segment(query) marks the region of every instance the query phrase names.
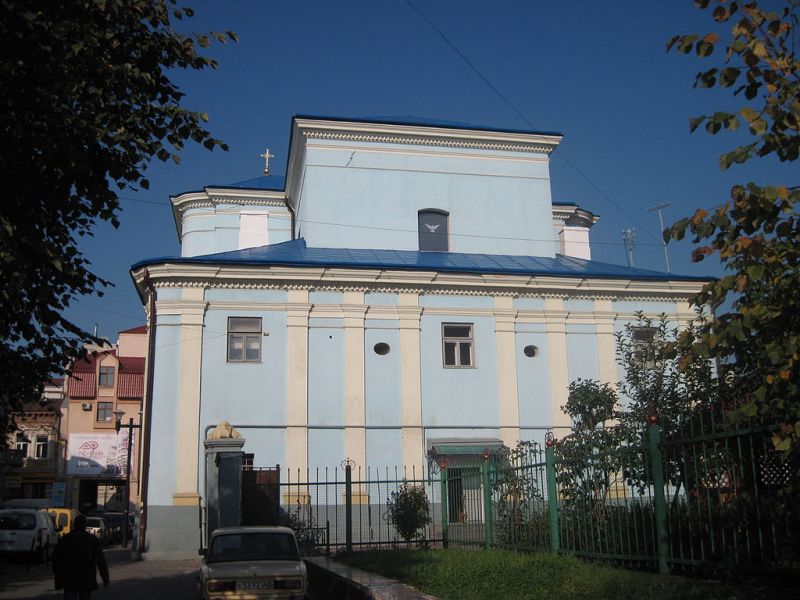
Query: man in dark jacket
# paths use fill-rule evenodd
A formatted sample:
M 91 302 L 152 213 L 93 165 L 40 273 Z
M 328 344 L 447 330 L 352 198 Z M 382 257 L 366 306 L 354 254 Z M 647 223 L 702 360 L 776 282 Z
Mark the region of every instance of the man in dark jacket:
M 109 586 L 109 574 L 107 565 L 100 542 L 95 536 L 85 531 L 86 519 L 85 515 L 79 515 L 74 519 L 72 531 L 61 538 L 56 546 L 52 560 L 55 579 L 55 589 L 64 589 L 64 600 L 89 600 L 91 591 L 97 589 L 96 571 L 98 570 L 105 586 Z

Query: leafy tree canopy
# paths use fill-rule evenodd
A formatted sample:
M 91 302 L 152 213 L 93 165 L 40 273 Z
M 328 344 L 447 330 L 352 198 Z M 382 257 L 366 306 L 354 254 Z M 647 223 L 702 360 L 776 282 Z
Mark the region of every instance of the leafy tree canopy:
M 152 157 L 179 162 L 178 153 L 189 139 L 210 149 L 228 147 L 203 128 L 208 116 L 181 106 L 182 93 L 169 77 L 169 70 L 217 68 L 215 61 L 199 53 L 215 39 L 223 43 L 237 38 L 233 32 L 186 36 L 172 29 L 174 21 L 193 16 L 191 9 L 176 6 L 175 0 L 0 0 L 0 75 L 1 169 L 4 184 L 0 206 L 0 266 L 3 284 L 0 290 L 0 375 L 3 383 L 0 395 L 0 444 L 6 443 L 10 412 L 19 408 L 23 401 L 38 397 L 47 378 L 62 371 L 92 336 L 61 316 L 72 298 L 93 292 L 107 283 L 89 270 L 90 265 L 78 249 L 78 240 L 91 233 L 98 220 L 118 225 L 119 191 L 149 187 L 143 171 Z
M 784 434 L 800 437 L 800 213 L 800 189 L 795 179 L 766 186 L 749 183 L 734 186 L 728 200 L 709 210 L 698 209 L 693 216 L 679 221 L 665 232 L 665 239 L 681 239 L 690 234 L 697 245 L 691 256 L 696 262 L 715 255 L 727 270 L 723 278 L 707 285 L 694 301 L 696 305 L 720 306 L 730 300 L 732 309 L 704 325 L 695 336 L 684 335 L 681 341 L 684 367 L 712 355 L 732 365 L 739 398 L 738 415 L 749 417 L 758 416 L 781 423 Z M 767 3 L 776 10 L 764 8 L 757 2 L 695 0 L 699 9 L 710 10 L 717 30 L 708 33 L 676 36 L 668 42 L 667 49 L 716 61 L 714 66 L 696 74 L 695 87 L 729 89 L 741 104 L 738 112 L 719 112 L 690 119 L 691 131 L 703 125 L 710 135 L 746 127 L 752 140 L 722 155 L 719 163 L 724 170 L 757 157 L 774 155 L 781 161 L 796 161 L 800 152 L 800 63 L 798 59 L 800 2 L 793 0 Z

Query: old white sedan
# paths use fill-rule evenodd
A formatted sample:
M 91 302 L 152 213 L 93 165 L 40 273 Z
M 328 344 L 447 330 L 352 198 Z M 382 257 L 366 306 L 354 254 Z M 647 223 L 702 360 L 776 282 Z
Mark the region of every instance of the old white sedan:
M 294 599 L 299 600 L 305 598 L 308 588 L 306 568 L 300 557 L 294 531 L 285 527 L 229 527 L 216 529 L 211 535 L 207 549 L 200 550 L 204 556 L 201 570 L 200 589 L 201 597 L 208 600 L 221 599 L 231 600 Z

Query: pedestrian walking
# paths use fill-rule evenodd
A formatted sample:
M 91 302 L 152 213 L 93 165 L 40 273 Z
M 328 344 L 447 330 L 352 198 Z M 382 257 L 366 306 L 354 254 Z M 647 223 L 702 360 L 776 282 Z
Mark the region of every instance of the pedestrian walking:
M 81 514 L 74 518 L 72 531 L 61 538 L 55 549 L 52 560 L 56 590 L 64 589 L 64 600 L 89 600 L 92 591 L 98 588 L 96 573 L 98 569 L 104 585 L 108 586 L 110 581 L 108 569 L 100 541 L 93 535 L 85 531 L 86 523 L 86 517 Z

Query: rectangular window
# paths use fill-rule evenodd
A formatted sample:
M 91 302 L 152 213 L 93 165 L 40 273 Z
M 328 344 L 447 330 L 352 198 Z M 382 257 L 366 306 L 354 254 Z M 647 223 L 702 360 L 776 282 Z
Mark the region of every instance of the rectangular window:
M 48 459 L 49 441 L 48 436 L 37 435 L 36 438 L 35 454 L 35 458 L 40 459 Z
M 111 422 L 113 419 L 113 402 L 97 402 L 97 422 Z
M 102 387 L 114 387 L 115 367 L 107 367 L 101 366 L 99 376 L 99 385 Z
M 21 452 L 23 457 L 27 457 L 29 448 L 30 440 L 24 433 L 17 433 L 16 438 L 15 445 L 15 449 Z
M 658 328 L 654 327 L 639 326 L 631 328 L 631 339 L 636 360 L 640 362 L 643 367 L 647 369 L 653 369 L 656 365 L 656 348 L 659 343 Z
M 443 363 L 445 367 L 474 367 L 473 336 L 473 328 L 472 324 L 452 324 L 442 323 L 442 329 L 443 351 Z
M 227 357 L 228 362 L 261 362 L 262 321 L 260 317 L 228 317 L 228 334 Z
M 437 209 L 427 209 L 418 212 L 418 229 L 419 251 L 429 251 L 448 252 L 449 248 L 448 213 Z
M 246 453 L 243 455 L 242 468 L 244 470 L 253 470 L 254 458 L 254 453 Z

